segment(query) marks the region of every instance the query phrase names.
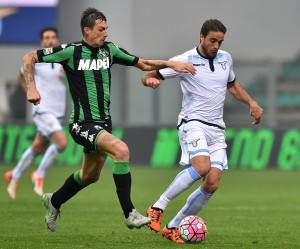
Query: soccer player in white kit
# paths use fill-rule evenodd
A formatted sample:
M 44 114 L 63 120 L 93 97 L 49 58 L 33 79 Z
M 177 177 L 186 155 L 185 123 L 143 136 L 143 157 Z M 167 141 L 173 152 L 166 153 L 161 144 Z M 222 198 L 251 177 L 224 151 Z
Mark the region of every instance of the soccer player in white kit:
M 33 121 L 37 129 L 37 132 L 31 147 L 27 148 L 23 154 L 20 160 L 13 170 L 7 171 L 5 174 L 5 178 L 8 184 L 7 191 L 12 200 L 16 198 L 16 191 L 19 184 L 19 180 L 23 172 L 32 162 L 37 155 L 44 153 L 42 160 L 37 170 L 32 173 L 32 177 L 33 189 L 35 193 L 41 196 L 43 193 L 43 185 L 45 174 L 47 169 L 52 163 L 56 156 L 66 148 L 67 144 L 67 139 L 62 127 L 62 122 L 63 122 L 66 110 L 66 89 L 64 79 L 64 72 L 62 66 L 56 63 L 40 63 L 35 65 L 35 78 L 38 89 L 42 97 L 42 100 L 40 104 L 32 107 Z M 48 27 L 42 30 L 40 34 L 41 36 L 41 46 L 47 48 L 56 47 L 59 43 L 57 29 Z M 25 87 L 23 72 L 22 68 L 17 80 Z
M 180 78 L 180 82 L 183 94 L 182 108 L 178 120 L 178 130 L 180 143 L 182 152 L 180 164 L 186 168 L 179 173 L 167 189 L 153 205 L 148 209 L 147 213 L 152 222 L 148 226 L 156 232 L 160 231 L 163 212 L 171 201 L 180 194 L 187 189 L 196 181 L 202 178 L 203 182 L 202 186 L 194 191 L 188 198 L 185 204 L 177 214 L 164 228 L 162 233 L 165 238 L 180 244 L 185 242 L 179 237 L 178 225 L 183 218 L 190 215 L 196 215 L 205 205 L 217 189 L 222 171 L 228 169 L 226 150 L 225 133 L 225 124 L 223 120 L 223 111 L 225 98 L 227 90 L 238 100 L 247 104 L 250 109 L 250 114 L 254 119 L 253 124 L 258 124 L 262 116 L 263 110 L 238 82 L 234 76 L 232 56 L 227 52 L 219 49 L 224 39 L 226 28 L 219 20 L 211 19 L 204 22 L 200 34 L 200 42 L 199 46 L 173 58 L 171 60 L 183 61 L 193 65 L 197 70 L 196 76 L 186 73 L 178 73 L 173 70 L 168 68 L 150 72 L 144 75 L 142 81 L 145 86 L 155 88 L 159 86 L 160 80 L 177 77 Z

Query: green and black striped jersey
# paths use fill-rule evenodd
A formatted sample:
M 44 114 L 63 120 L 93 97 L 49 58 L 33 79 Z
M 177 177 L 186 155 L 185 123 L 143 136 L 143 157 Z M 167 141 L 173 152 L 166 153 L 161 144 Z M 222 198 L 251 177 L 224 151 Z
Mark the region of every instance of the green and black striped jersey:
M 110 100 L 111 78 L 110 68 L 114 63 L 129 66 L 135 65 L 138 61 L 138 57 L 131 55 L 123 49 L 117 47 L 114 43 L 106 42 L 103 46 L 98 48 L 92 47 L 85 42 L 82 41 L 77 43 L 63 44 L 54 48 L 46 48 L 37 51 L 39 62 L 59 63 L 63 65 L 66 74 L 73 103 L 72 113 L 69 119 L 70 123 L 79 122 L 102 122 L 110 119 Z

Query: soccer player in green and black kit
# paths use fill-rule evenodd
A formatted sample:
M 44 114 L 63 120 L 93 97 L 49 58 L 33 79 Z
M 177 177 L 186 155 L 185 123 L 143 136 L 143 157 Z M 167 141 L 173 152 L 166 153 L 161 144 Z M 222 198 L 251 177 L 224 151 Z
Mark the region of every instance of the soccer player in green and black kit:
M 129 66 L 134 66 L 144 71 L 149 71 L 169 67 L 179 72 L 196 74 L 193 66 L 182 62 L 155 60 L 145 60 L 132 55 L 110 42 L 105 41 L 108 35 L 106 17 L 98 9 L 89 8 L 83 12 L 81 19 L 81 27 L 83 38 L 81 42 L 62 45 L 54 48 L 47 48 L 27 53 L 23 59 L 24 76 L 26 81 L 27 91 L 27 100 L 35 104 L 45 100 L 41 99 L 40 95 L 35 86 L 34 75 L 34 65 L 39 62 L 54 63 L 59 63 L 63 65 L 68 81 L 73 103 L 73 109 L 70 119 L 69 129 L 74 141 L 84 147 L 84 156 L 82 168 L 67 178 L 62 187 L 55 192 L 42 196 L 47 211 L 45 219 L 48 228 L 54 232 L 56 228 L 56 222 L 61 205 L 70 199 L 78 192 L 90 184 L 98 180 L 108 153 L 113 159 L 113 176 L 117 193 L 125 218 L 125 223 L 129 228 L 140 227 L 151 222 L 148 218 L 143 216 L 135 209 L 130 197 L 131 183 L 131 177 L 129 167 L 129 153 L 128 146 L 122 141 L 111 134 L 110 99 L 110 89 L 111 79 L 110 68 L 114 63 Z

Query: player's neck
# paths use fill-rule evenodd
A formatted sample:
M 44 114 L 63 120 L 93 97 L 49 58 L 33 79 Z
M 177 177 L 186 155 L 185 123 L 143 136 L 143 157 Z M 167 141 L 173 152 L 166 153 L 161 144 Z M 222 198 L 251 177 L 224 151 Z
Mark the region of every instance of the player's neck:
M 92 43 L 92 42 L 85 38 L 83 38 L 83 40 L 89 47 L 94 48 L 99 48 L 99 46 L 97 46 L 97 44 Z
M 207 59 L 214 59 L 208 55 L 207 54 L 201 45 L 200 43 L 198 47 L 197 46 L 197 51 L 200 56 Z

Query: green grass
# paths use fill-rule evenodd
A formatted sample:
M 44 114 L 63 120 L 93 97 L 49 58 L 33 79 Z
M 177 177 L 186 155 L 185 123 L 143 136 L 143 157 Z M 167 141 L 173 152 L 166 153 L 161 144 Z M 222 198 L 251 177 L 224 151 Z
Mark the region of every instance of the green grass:
M 10 200 L 6 193 L 4 181 L 0 181 L 0 248 L 19 249 L 101 249 L 127 249 L 212 248 L 236 249 L 241 248 L 279 248 L 283 249 L 300 248 L 299 226 L 300 222 L 299 172 L 260 171 L 256 172 L 232 170 L 225 173 L 220 188 L 200 215 L 206 220 L 209 233 L 205 242 L 199 245 L 176 245 L 162 238 L 160 234 L 156 234 L 145 228 L 138 230 L 130 230 L 125 227 L 122 215 L 115 192 L 110 168 L 106 168 L 102 174 L 100 182 L 84 190 L 62 207 L 62 212 L 57 231 L 53 234 L 47 230 L 43 221 L 44 211 L 40 199 L 32 193 L 30 181 L 30 170 L 23 176 L 16 201 Z M 179 169 L 152 169 L 144 167 L 132 167 L 133 177 L 133 199 L 137 208 L 142 212 L 160 195 L 176 174 Z M 54 191 L 62 184 L 65 179 L 76 168 L 56 166 L 50 169 L 46 179 L 45 190 Z M 164 222 L 168 221 L 179 209 L 192 189 L 171 203 L 165 214 Z M 3 174 L 7 167 L 0 167 L 0 173 Z

